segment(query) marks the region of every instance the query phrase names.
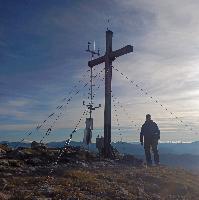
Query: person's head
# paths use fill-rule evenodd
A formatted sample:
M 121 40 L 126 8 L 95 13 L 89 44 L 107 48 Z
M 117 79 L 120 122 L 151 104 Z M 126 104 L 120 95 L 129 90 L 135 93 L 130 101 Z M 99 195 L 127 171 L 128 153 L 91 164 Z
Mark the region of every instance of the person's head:
M 146 115 L 146 118 L 147 122 L 149 120 L 151 120 L 151 115 L 149 114 Z

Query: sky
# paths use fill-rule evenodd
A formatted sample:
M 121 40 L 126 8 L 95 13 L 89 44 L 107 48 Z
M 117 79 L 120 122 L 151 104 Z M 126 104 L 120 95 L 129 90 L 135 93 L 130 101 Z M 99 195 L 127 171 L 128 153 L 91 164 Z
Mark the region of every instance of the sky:
M 113 70 L 112 87 L 113 94 L 120 103 L 112 103 L 112 111 L 113 141 L 122 140 L 130 142 L 139 140 L 139 127 L 144 123 L 146 114 L 150 113 L 154 121 L 159 125 L 162 141 L 198 141 L 199 95 L 199 11 L 199 2 L 195 0 L 155 0 L 151 1 L 145 0 L 97 0 L 93 1 L 85 0 L 56 0 L 0 0 L 0 131 L 0 140 L 17 141 L 24 137 L 26 130 L 32 130 L 32 134 L 25 141 L 40 140 L 51 125 L 52 131 L 49 137 L 45 137 L 44 141 L 57 140 L 64 140 L 76 126 L 86 107 L 82 104 L 89 101 L 88 97 L 89 87 L 83 87 L 85 83 L 89 81 L 89 68 L 87 64 L 91 56 L 86 52 L 88 40 L 100 50 L 102 56 L 105 52 L 105 32 L 107 27 L 113 31 L 113 50 L 117 49 L 129 44 L 134 46 L 134 52 L 116 59 L 112 65 L 126 75 L 140 87 L 133 85 L 120 74 Z M 93 115 L 95 132 L 94 136 L 98 134 L 102 135 L 104 96 L 104 84 L 103 80 L 104 72 L 98 78 L 100 71 L 104 69 L 104 64 L 95 67 L 94 75 L 98 75 L 94 80 L 95 84 L 94 91 L 96 93 L 94 101 L 95 105 L 102 104 L 102 107 L 94 111 Z M 79 131 L 73 139 L 81 141 L 86 116 L 83 116 L 78 127 Z M 70 90 L 73 97 L 67 106 L 63 99 L 70 97 Z M 140 88 L 144 89 L 149 95 L 140 92 Z M 34 130 L 46 120 L 40 129 Z M 163 105 L 169 112 L 162 108 L 159 104 Z M 63 104 L 63 109 L 56 108 Z M 118 121 L 121 131 L 118 131 Z M 77 90 L 81 91 L 75 95 Z M 48 116 L 54 113 L 53 117 Z

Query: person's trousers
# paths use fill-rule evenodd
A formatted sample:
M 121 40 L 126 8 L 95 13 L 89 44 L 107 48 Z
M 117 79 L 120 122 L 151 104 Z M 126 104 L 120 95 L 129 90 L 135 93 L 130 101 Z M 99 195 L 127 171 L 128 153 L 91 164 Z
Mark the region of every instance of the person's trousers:
M 155 140 L 148 141 L 147 140 L 145 141 L 144 142 L 145 155 L 146 159 L 147 165 L 152 165 L 151 152 L 151 148 L 154 155 L 154 162 L 155 164 L 159 164 L 159 158 L 158 147 L 157 149 L 158 142 L 159 141 Z

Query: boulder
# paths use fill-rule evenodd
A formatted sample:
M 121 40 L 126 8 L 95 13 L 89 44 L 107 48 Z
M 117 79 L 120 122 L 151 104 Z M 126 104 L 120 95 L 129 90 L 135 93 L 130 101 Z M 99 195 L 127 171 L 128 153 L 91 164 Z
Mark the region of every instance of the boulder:
M 47 148 L 45 144 L 36 142 L 37 141 L 33 141 L 31 144 L 31 148 L 36 150 L 41 149 L 46 149 Z
M 6 154 L 6 151 L 0 148 L 0 158 L 4 158 Z
M 0 153 L 2 149 L 3 150 L 6 152 L 13 150 L 6 144 L 0 144 Z
M 0 167 L 1 165 L 4 166 L 9 166 L 9 164 L 8 160 L 4 159 L 3 159 L 1 160 L 0 161 Z
M 6 187 L 8 185 L 8 181 L 4 178 L 1 178 L 0 181 L 1 182 L 0 186 L 0 190 L 3 191 Z
M 5 154 L 6 152 L 4 149 L 0 148 L 0 154 Z
M 8 157 L 6 158 L 15 159 L 23 159 L 28 158 L 31 156 L 27 154 L 29 153 L 27 153 L 21 150 L 17 149 L 16 149 L 14 150 L 13 150 L 9 152 L 7 152 L 6 156 Z
M 9 165 L 9 166 L 14 167 L 20 167 L 21 166 L 21 162 L 18 160 L 10 160 L 8 161 Z
M 1 173 L 1 177 L 12 177 L 14 175 L 11 173 Z
M 26 162 L 26 163 L 31 165 L 36 166 L 43 164 L 43 161 L 41 159 L 37 158 L 31 158 L 33 159 L 28 159 Z
M 2 192 L 0 192 L 0 199 L 7 200 L 9 200 L 11 197 L 11 195 L 6 194 Z

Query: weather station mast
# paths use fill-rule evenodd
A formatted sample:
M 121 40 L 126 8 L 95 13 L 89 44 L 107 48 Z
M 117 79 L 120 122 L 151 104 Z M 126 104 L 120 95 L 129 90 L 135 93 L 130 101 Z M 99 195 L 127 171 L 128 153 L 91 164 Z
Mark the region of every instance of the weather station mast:
M 84 131 L 84 144 L 85 142 L 88 146 L 89 148 L 89 145 L 91 142 L 93 126 L 93 121 L 92 114 L 93 110 L 94 110 L 101 107 L 101 104 L 97 105 L 99 106 L 94 106 L 93 99 L 94 95 L 93 94 L 93 86 L 96 86 L 93 83 L 93 77 L 94 79 L 93 72 L 93 67 L 90 67 L 90 93 L 89 91 L 90 98 L 90 102 L 87 104 L 85 104 L 85 101 L 83 101 L 83 105 L 86 105 L 88 109 L 89 111 L 89 118 L 86 118 L 86 127 Z M 88 41 L 88 46 L 86 52 L 90 53 L 91 55 L 91 61 L 93 60 L 95 55 L 100 56 L 99 49 L 98 49 L 96 53 L 95 48 L 95 41 L 94 41 L 93 45 L 93 49 L 92 51 L 90 47 L 91 43 L 89 42 Z
M 89 110 L 90 118 L 92 118 L 92 111 L 96 109 L 97 108 L 101 107 L 101 104 L 98 105 L 100 106 L 94 107 L 93 104 L 93 86 L 96 86 L 93 83 L 93 67 L 90 67 L 90 102 L 87 106 Z M 93 60 L 95 55 L 100 56 L 100 50 L 98 49 L 96 53 L 95 48 L 95 42 L 94 40 L 93 46 L 93 50 L 90 49 L 90 47 L 91 43 L 89 42 L 88 41 L 88 46 L 86 52 L 89 52 L 91 55 L 91 61 Z

